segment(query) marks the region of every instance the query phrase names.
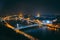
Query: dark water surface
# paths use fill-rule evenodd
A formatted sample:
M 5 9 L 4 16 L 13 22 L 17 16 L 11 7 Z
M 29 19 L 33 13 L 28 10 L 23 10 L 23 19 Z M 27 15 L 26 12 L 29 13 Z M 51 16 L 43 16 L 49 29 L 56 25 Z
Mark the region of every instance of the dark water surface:
M 25 29 L 21 30 L 28 34 L 32 35 L 34 37 L 39 39 L 40 40 L 60 40 L 60 31 L 55 31 L 49 30 L 45 28 L 27 28 L 29 29 Z M 0 24 L 0 40 L 29 40 L 29 39 L 22 35 L 17 33 L 14 31 L 10 29 L 5 27 L 4 25 Z

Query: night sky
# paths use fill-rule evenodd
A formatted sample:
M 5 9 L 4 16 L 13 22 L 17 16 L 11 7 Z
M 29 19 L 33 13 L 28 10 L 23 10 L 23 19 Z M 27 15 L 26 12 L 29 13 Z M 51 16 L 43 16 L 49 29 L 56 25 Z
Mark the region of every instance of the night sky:
M 33 14 L 40 13 L 42 15 L 60 15 L 60 1 L 56 0 L 48 0 L 50 1 L 46 0 L 19 0 L 21 1 L 17 0 L 4 0 L 0 1 L 0 16 L 8 15 L 19 14 L 19 13 L 30 14 L 35 15 Z

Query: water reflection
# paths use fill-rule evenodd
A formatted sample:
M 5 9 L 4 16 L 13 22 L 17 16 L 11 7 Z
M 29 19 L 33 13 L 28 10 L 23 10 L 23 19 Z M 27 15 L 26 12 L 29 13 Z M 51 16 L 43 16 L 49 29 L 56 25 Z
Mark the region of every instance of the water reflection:
M 50 30 L 46 28 L 48 27 L 45 26 L 41 28 L 33 29 L 25 30 L 25 32 L 41 40 L 56 40 L 60 39 L 59 36 L 60 38 L 60 31 Z

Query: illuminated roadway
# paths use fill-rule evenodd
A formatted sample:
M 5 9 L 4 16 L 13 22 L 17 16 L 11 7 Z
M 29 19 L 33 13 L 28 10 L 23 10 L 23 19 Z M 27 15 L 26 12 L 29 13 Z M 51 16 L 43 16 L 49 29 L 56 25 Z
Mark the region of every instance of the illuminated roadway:
M 22 29 L 30 27 L 38 26 L 42 25 L 41 24 L 46 26 L 51 29 L 55 30 L 56 28 L 60 28 L 60 27 L 57 26 L 52 24 L 43 24 L 41 21 L 40 24 L 38 20 L 37 23 L 38 24 L 29 25 L 25 27 L 21 26 L 21 27 L 15 29 Z M 5 20 L 6 20 L 11 17 L 13 16 L 8 16 L 3 18 Z
M 15 28 L 16 27 L 11 26 L 10 24 L 5 21 L 5 18 L 7 18 L 7 17 L 4 18 L 3 22 L 4 20 L 4 25 L 8 28 L 13 29 L 11 30 L 17 31 L 15 32 L 23 35 L 31 40 L 37 40 L 39 39 L 35 38 L 32 36 L 28 34 L 27 34 L 24 32 L 20 30 Z
M 39 26 L 39 24 L 29 25 L 25 27 L 22 27 L 22 26 L 18 28 L 19 27 L 16 28 L 12 26 L 4 20 L 8 19 L 6 18 L 12 17 L 10 16 L 3 18 L 3 20 L 5 24 L 4 25 L 9 28 L 15 31 L 17 31 L 15 32 L 23 35 L 28 38 L 32 40 L 38 40 L 38 39 L 28 34 L 27 34 L 24 32 L 18 29 L 22 29 L 30 27 Z M 48 29 L 52 30 L 56 30 L 56 28 L 60 28 L 60 27 L 56 27 L 52 24 L 46 24 L 47 27 L 48 25 Z M 43 23 L 43 25 L 44 25 L 44 24 Z

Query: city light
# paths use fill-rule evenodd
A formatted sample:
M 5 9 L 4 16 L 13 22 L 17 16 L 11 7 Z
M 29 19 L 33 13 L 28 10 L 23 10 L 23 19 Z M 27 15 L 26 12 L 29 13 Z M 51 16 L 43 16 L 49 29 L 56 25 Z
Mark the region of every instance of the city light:
M 32 40 L 39 40 L 35 38 L 30 35 L 25 33 L 26 32 L 21 31 L 18 29 L 16 29 L 12 26 L 6 22 L 5 23 L 7 24 L 4 24 L 8 27 L 6 28 L 11 28 L 12 29 L 18 33 L 23 35 Z
M 60 0 L 46 0 L 48 1 L 44 0 L 0 0 L 0 40 L 60 40 Z
M 4 25 L 8 28 L 9 28 L 15 31 L 17 33 L 24 35 L 25 37 L 27 37 L 28 39 L 31 39 L 31 40 L 38 40 L 38 38 L 36 39 L 35 37 L 31 36 L 30 34 L 23 32 L 28 29 L 29 30 L 29 29 L 33 29 L 36 30 L 38 28 L 40 32 L 40 29 L 44 32 L 44 31 L 46 31 L 46 29 L 50 30 L 50 31 L 59 31 L 59 28 L 60 28 L 58 25 L 54 25 L 54 24 L 52 24 L 52 22 L 53 20 L 41 20 L 37 18 L 34 18 L 32 17 L 34 19 L 31 19 L 30 17 L 24 17 L 24 15 L 20 14 L 20 15 L 12 15 L 12 16 L 7 16 L 2 18 L 2 23 L 4 21 L 5 24 Z M 12 26 L 12 25 L 15 24 L 16 26 Z M 39 14 L 37 17 L 39 17 L 40 18 Z M 24 29 L 24 31 L 20 31 Z M 10 23 L 12 21 L 12 23 Z M 10 21 L 10 22 L 9 22 Z M 14 22 L 14 23 L 13 23 Z M 12 23 L 13 23 L 13 24 Z M 12 25 L 11 24 L 12 24 Z
M 40 17 L 40 12 L 39 14 L 38 12 L 36 17 Z

